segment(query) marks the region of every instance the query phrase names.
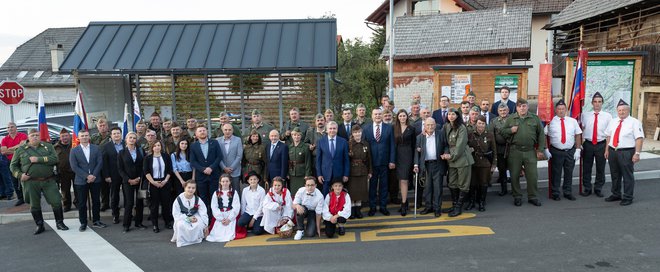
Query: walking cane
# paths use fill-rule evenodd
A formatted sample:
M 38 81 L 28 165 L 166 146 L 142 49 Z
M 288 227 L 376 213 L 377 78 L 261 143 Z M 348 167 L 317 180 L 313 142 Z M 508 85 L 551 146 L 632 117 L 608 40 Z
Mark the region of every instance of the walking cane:
M 418 173 L 415 173 L 415 179 L 414 196 L 414 218 L 416 218 L 417 212 L 417 198 L 418 180 Z

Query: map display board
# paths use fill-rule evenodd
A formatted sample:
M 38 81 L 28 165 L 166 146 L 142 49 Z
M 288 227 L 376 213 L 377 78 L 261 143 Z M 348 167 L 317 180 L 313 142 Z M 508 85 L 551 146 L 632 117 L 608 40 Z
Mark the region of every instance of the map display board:
M 622 99 L 632 106 L 632 95 L 634 68 L 635 60 L 588 60 L 587 64 L 586 93 L 584 103 L 583 112 L 592 111 L 591 98 L 596 91 L 600 92 L 604 99 L 603 110 L 609 113 L 613 116 L 617 116 L 616 110 L 616 106 L 619 100 Z

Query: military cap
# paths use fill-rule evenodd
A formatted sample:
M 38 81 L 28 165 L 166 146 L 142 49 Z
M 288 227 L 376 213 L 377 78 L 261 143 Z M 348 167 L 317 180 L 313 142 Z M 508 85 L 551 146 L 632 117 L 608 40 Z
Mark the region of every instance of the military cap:
M 566 105 L 563 99 L 560 99 L 555 105 L 555 107 L 563 105 L 563 106 L 567 106 Z
M 469 110 L 476 112 L 480 112 L 480 108 L 478 106 L 474 106 Z
M 619 106 L 629 106 L 629 104 L 627 103 L 622 99 L 621 98 L 617 104 L 617 108 Z
M 28 130 L 28 135 L 31 134 L 35 133 L 39 133 L 39 131 L 37 129 L 33 128 L 32 128 Z
M 526 100 L 523 98 L 518 98 L 518 102 L 517 100 L 516 105 L 519 105 L 528 104 L 527 100 Z
M 261 111 L 257 109 L 253 109 L 251 113 L 251 115 L 261 115 L 262 113 Z
M 292 129 L 292 132 L 301 133 L 301 131 L 299 127 L 296 127 Z
M 504 109 L 504 108 L 508 109 L 508 106 L 506 104 L 502 103 L 500 103 L 498 107 L 498 109 Z
M 466 95 L 468 96 L 472 96 L 476 97 L 475 93 L 472 91 L 471 91 Z
M 315 115 L 315 119 L 324 119 L 325 117 L 321 114 L 320 113 Z
M 365 108 L 366 110 L 366 106 L 362 103 L 359 103 L 356 108 Z
M 599 98 L 603 99 L 603 96 L 598 92 L 597 92 L 592 96 L 592 100 L 596 98 Z
M 60 132 L 60 134 L 65 134 L 70 132 L 66 129 L 66 128 L 62 128 Z

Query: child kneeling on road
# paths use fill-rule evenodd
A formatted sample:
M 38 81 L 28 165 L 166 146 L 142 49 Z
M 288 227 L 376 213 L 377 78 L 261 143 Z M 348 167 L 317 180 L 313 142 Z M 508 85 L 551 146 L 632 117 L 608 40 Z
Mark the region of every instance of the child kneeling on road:
M 332 189 L 325 199 L 323 209 L 323 216 L 325 228 L 325 233 L 328 238 L 332 238 L 336 232 L 340 235 L 345 235 L 345 229 L 344 225 L 351 214 L 351 200 L 349 194 L 343 190 L 343 181 L 340 179 L 336 179 L 332 181 Z
M 264 233 L 263 227 L 261 227 L 262 214 L 262 203 L 266 194 L 264 189 L 259 184 L 261 177 L 254 171 L 250 171 L 245 180 L 250 185 L 243 189 L 241 197 L 241 207 L 242 213 L 237 223 L 239 227 L 252 228 L 252 234 L 259 235 Z
M 304 187 L 298 189 L 298 190 L 293 201 L 293 208 L 296 214 L 296 229 L 297 231 L 294 237 L 294 240 L 301 240 L 303 236 L 309 237 L 320 236 L 320 222 L 322 217 L 324 201 L 322 193 L 316 188 L 316 178 L 309 176 L 305 178 L 305 183 Z M 304 220 L 307 219 L 307 224 L 305 227 Z

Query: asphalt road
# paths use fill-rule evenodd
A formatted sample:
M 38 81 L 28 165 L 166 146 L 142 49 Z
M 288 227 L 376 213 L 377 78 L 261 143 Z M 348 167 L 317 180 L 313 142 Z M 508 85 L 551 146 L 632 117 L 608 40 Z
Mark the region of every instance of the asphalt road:
M 660 232 L 658 228 L 660 209 L 660 178 L 636 182 L 635 204 L 626 207 L 604 202 L 602 198 L 578 196 L 578 201 L 563 200 L 556 202 L 542 197 L 543 207 L 534 207 L 526 203 L 521 207 L 514 207 L 510 196 L 501 197 L 490 193 L 486 212 L 467 213 L 460 220 L 448 221 L 445 214 L 439 219 L 426 216 L 417 218 L 397 216 L 368 218 L 349 222 L 347 235 L 336 240 L 321 239 L 303 240 L 306 244 L 286 240 L 287 245 L 275 245 L 279 239 L 270 237 L 253 237 L 224 244 L 204 242 L 202 244 L 179 248 L 169 241 L 172 234 L 171 229 L 155 234 L 148 230 L 122 233 L 119 225 L 93 230 L 143 271 L 207 271 L 211 270 L 228 271 L 506 271 L 660 271 Z M 3 271 L 89 271 L 90 269 L 73 249 L 49 227 L 44 234 L 32 236 L 33 222 L 20 222 L 0 226 L 0 262 Z M 77 234 L 77 224 L 70 222 L 68 234 Z M 104 269 L 115 271 L 113 263 L 109 263 Z M 111 218 L 102 218 L 107 224 Z M 604 189 L 609 190 L 609 182 Z

